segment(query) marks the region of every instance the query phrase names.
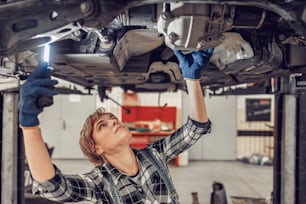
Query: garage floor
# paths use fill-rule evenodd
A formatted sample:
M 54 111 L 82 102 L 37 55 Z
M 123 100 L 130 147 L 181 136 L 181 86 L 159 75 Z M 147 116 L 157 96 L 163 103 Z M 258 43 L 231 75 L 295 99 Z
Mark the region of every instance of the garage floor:
M 224 184 L 228 199 L 228 203 L 233 203 L 229 196 L 237 196 L 257 198 L 268 198 L 271 194 L 273 183 L 273 166 L 259 166 L 246 164 L 236 161 L 189 161 L 188 166 L 179 167 L 169 164 L 170 171 L 171 171 L 173 180 L 180 197 L 181 204 L 192 204 L 192 199 L 191 192 L 198 192 L 199 200 L 200 204 L 210 204 L 210 194 L 212 191 L 212 184 L 214 181 L 223 183 Z M 71 174 L 78 173 L 85 173 L 93 166 L 86 160 L 54 160 L 54 163 L 61 169 L 63 173 L 67 173 Z

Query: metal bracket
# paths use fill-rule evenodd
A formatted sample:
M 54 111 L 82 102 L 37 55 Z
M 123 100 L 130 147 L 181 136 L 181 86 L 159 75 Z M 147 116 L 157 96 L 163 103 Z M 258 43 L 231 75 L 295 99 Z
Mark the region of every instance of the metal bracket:
M 294 74 L 290 75 L 289 80 L 290 93 L 294 93 L 305 92 L 306 90 L 306 75 L 303 73 L 296 73 L 298 74 Z
M 5 92 L 9 92 L 14 91 L 19 88 L 19 84 L 20 84 L 19 78 L 14 74 L 15 70 L 15 63 L 11 62 L 8 58 L 0 58 L 0 92 L 5 91 Z

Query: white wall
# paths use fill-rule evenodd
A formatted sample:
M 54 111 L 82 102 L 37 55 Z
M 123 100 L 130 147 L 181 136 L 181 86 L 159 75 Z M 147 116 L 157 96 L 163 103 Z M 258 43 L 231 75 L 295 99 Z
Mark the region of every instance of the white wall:
M 273 158 L 274 153 L 273 149 L 274 145 L 274 139 L 273 135 L 267 136 L 260 136 L 260 131 L 273 131 L 274 123 L 274 116 L 275 112 L 274 103 L 274 95 L 261 94 L 257 95 L 237 96 L 237 130 L 244 131 L 254 131 L 254 135 L 250 135 L 246 136 L 240 135 L 237 138 L 237 158 L 247 157 L 255 153 L 265 155 Z M 247 121 L 247 117 L 246 100 L 248 99 L 270 99 L 271 101 L 270 117 L 270 121 Z
M 103 107 L 108 111 L 112 112 L 117 115 L 121 120 L 121 107 L 110 100 L 105 100 L 102 103 L 97 95 L 92 96 L 80 96 L 81 100 L 79 104 L 73 103 L 71 106 L 68 99 L 72 96 L 56 96 L 55 102 L 54 106 L 50 107 L 42 114 L 41 121 L 45 139 L 50 145 L 55 146 L 54 158 L 85 158 L 78 149 L 79 132 L 86 117 L 93 112 L 96 108 Z M 201 139 L 189 152 L 189 159 L 208 160 L 228 160 L 235 159 L 236 129 L 236 109 L 237 111 L 236 97 L 227 97 L 219 96 L 217 97 L 206 97 L 206 101 L 208 109 L 209 118 L 213 123 L 213 129 L 212 133 Z M 155 106 L 167 104 L 167 106 L 173 106 L 177 107 L 177 127 L 181 126 L 187 120 L 189 103 L 185 92 L 180 91 L 172 93 L 138 93 L 139 104 L 145 106 Z M 114 88 L 108 95 L 122 105 L 123 90 L 118 88 Z M 63 125 L 64 116 L 70 120 L 75 119 L 79 124 L 74 123 L 73 129 L 66 128 L 64 132 L 61 129 Z
M 236 160 L 236 121 L 237 114 L 236 113 L 236 96 L 214 96 L 212 97 L 205 97 L 207 107 L 208 115 L 212 123 L 212 132 L 199 140 L 189 151 L 189 160 Z M 184 103 L 184 107 L 188 108 L 188 103 L 186 95 L 183 98 Z M 184 114 L 183 118 L 188 116 L 188 111 L 184 110 L 183 112 Z
M 79 147 L 79 143 L 80 131 L 86 118 L 90 114 L 94 111 L 96 107 L 95 102 L 95 95 L 91 96 L 71 95 L 58 95 L 54 97 L 54 105 L 50 107 L 45 108 L 44 112 L 40 115 L 40 119 L 41 127 L 43 135 L 45 142 L 47 142 L 49 146 L 54 146 L 55 148 L 52 157 L 57 158 L 74 159 L 85 158 Z
M 121 119 L 121 108 L 120 106 L 116 104 L 112 101 L 108 99 L 104 99 L 103 103 L 97 95 L 96 100 L 96 106 L 97 108 L 104 107 L 107 112 L 111 112 L 117 116 L 120 121 Z M 112 88 L 111 92 L 107 92 L 107 95 L 111 98 L 116 101 L 120 104 L 122 104 L 122 99 L 123 91 L 121 88 L 117 87 L 113 88 Z
M 51 146 L 55 147 L 53 158 L 62 159 L 74 159 L 85 158 L 79 147 L 79 134 L 84 122 L 88 115 L 94 112 L 97 108 L 104 107 L 108 111 L 114 113 L 121 120 L 121 107 L 112 101 L 107 99 L 102 102 L 96 93 L 92 95 L 58 95 L 54 97 L 54 105 L 46 108 L 44 112 L 40 116 L 41 127 L 45 141 Z M 155 106 L 167 104 L 167 106 L 173 106 L 177 107 L 177 126 L 181 125 L 181 112 L 182 94 L 180 91 L 173 93 L 139 93 L 138 96 L 140 105 L 147 106 Z M 122 105 L 123 91 L 121 88 L 113 88 L 112 91 L 107 93 L 109 97 L 110 97 Z

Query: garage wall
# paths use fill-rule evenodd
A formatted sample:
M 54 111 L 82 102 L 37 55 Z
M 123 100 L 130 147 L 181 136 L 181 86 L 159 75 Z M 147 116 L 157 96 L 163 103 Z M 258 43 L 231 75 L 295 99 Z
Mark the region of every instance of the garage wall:
M 211 133 L 200 139 L 188 152 L 190 160 L 236 160 L 236 133 L 237 101 L 236 96 L 215 96 L 211 97 L 205 97 L 209 117 L 213 124 Z M 184 109 L 183 114 L 183 118 L 188 117 L 188 111 L 187 107 L 189 107 L 187 98 L 186 94 L 183 98 Z
M 92 94 L 94 95 L 58 95 L 54 97 L 54 105 L 46 108 L 44 112 L 39 116 L 40 118 L 42 132 L 46 143 L 50 146 L 54 146 L 55 147 L 52 158 L 59 159 L 81 159 L 85 158 L 79 147 L 79 134 L 85 120 L 88 116 L 90 114 L 96 110 L 96 108 L 103 107 L 108 111 L 114 113 L 121 120 L 121 107 L 110 100 L 101 101 L 98 95 Z M 181 125 L 181 112 L 182 94 L 180 91 L 173 93 L 138 93 L 139 104 L 145 106 L 155 106 L 164 105 L 177 107 L 177 125 Z M 120 104 L 122 104 L 123 89 L 119 88 L 113 88 L 112 92 L 108 93 L 109 96 Z
M 46 143 L 50 146 L 55 146 L 54 151 L 52 157 L 53 158 L 74 159 L 85 158 L 79 147 L 79 141 L 80 131 L 87 116 L 95 110 L 96 106 L 96 96 L 66 95 L 58 95 L 54 97 L 54 104 L 50 107 L 45 108 L 45 110 L 40 116 L 41 129 Z
M 182 116 L 181 112 L 182 96 L 183 92 L 182 91 L 179 91 L 175 92 L 153 93 L 138 93 L 137 95 L 138 101 L 137 105 L 148 106 L 175 106 L 177 109 L 177 126 L 181 125 L 182 124 L 181 117 Z M 120 120 L 121 118 L 121 107 L 116 104 L 110 100 L 104 100 L 102 103 L 99 98 L 100 97 L 96 97 L 97 105 L 97 107 L 103 107 L 108 111 L 113 112 Z M 109 98 L 110 97 L 116 101 L 120 104 L 123 104 L 123 97 L 124 91 L 120 88 L 113 88 L 111 92 L 108 93 Z
M 183 93 L 182 91 L 178 91 L 176 92 L 154 93 L 139 93 L 138 95 L 140 104 L 146 106 L 165 106 L 163 105 L 170 106 L 175 106 L 177 111 L 176 116 L 176 127 L 180 127 L 184 121 L 182 119 L 182 97 Z
M 274 95 L 261 94 L 259 95 L 254 95 L 238 96 L 237 99 L 237 158 L 247 157 L 255 153 L 264 155 L 273 158 L 274 136 L 273 137 L 274 123 Z M 253 105 L 250 102 L 250 101 L 254 100 Z M 249 100 L 249 106 L 247 104 Z
M 59 95 L 55 97 L 55 102 L 53 106 L 46 108 L 45 112 L 40 116 L 42 130 L 46 141 L 50 146 L 55 146 L 53 158 L 63 159 L 61 158 L 74 159 L 85 158 L 80 150 L 78 142 L 80 130 L 86 117 L 97 108 L 102 106 L 107 110 L 113 112 L 121 119 L 121 108 L 110 100 L 104 100 L 102 103 L 97 95 L 89 96 Z M 213 123 L 213 132 L 200 140 L 189 152 L 189 158 L 192 160 L 230 160 L 235 159 L 236 141 L 236 113 L 237 108 L 236 97 L 231 96 L 229 97 L 219 96 L 217 97 L 206 97 L 206 101 L 208 109 L 209 117 Z M 139 105 L 152 106 L 164 105 L 177 107 L 177 128 L 187 120 L 189 106 L 186 93 L 181 91 L 172 93 L 138 93 Z M 115 88 L 108 95 L 121 104 L 123 91 L 119 88 Z

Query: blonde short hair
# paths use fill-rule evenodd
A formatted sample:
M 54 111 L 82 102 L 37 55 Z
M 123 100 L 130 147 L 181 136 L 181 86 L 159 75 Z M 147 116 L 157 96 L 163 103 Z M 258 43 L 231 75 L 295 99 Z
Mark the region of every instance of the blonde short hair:
M 82 152 L 86 155 L 88 159 L 96 165 L 103 165 L 104 161 L 102 155 L 98 155 L 95 150 L 95 143 L 93 137 L 93 130 L 95 122 L 105 114 L 107 114 L 114 115 L 111 113 L 105 112 L 105 108 L 100 108 L 95 111 L 95 112 L 88 116 L 86 120 L 80 133 L 80 137 L 79 142 Z

